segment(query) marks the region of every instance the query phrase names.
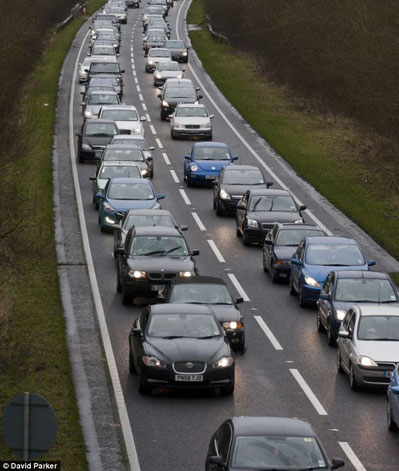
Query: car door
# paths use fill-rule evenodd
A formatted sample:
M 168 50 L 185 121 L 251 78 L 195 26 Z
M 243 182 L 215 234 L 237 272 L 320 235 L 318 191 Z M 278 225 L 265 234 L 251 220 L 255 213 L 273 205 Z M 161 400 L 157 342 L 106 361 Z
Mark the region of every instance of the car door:
M 341 347 L 340 352 L 341 356 L 342 364 L 346 371 L 349 372 L 350 368 L 351 356 L 352 346 L 351 348 L 352 338 L 341 338 Z M 343 330 L 348 331 L 350 335 L 353 334 L 355 318 L 355 312 L 351 309 L 347 314 L 345 318 L 342 326 Z
M 327 320 L 329 313 L 331 309 L 331 304 L 330 300 L 327 300 L 319 298 L 318 303 L 320 315 L 321 322 L 324 327 L 327 327 Z M 325 282 L 323 286 L 323 292 L 329 296 L 331 296 L 332 290 L 331 292 L 332 274 L 331 272 L 327 277 Z
M 217 439 L 217 447 L 218 455 L 222 458 L 222 462 L 227 464 L 229 460 L 229 454 L 231 446 L 232 438 L 232 428 L 230 423 L 226 422 L 219 428 L 219 433 Z M 217 466 L 215 470 L 219 471 L 224 470 L 229 468 Z
M 225 169 L 221 169 L 216 179 L 213 184 L 213 197 L 215 201 L 217 201 L 219 197 L 220 191 L 220 186 L 223 178 L 224 170 Z
M 236 221 L 237 227 L 239 227 L 243 233 L 244 229 L 244 225 L 248 206 L 249 202 L 249 192 L 247 192 L 241 199 L 238 204 L 243 206 L 243 209 L 237 207 L 236 212 Z
M 299 281 L 302 269 L 305 247 L 305 240 L 303 240 L 299 245 L 294 257 L 295 258 L 301 263 L 299 264 L 291 264 L 291 274 L 290 274 L 292 281 L 292 283 L 296 291 L 298 292 L 299 288 Z
M 145 339 L 145 335 L 144 332 L 147 325 L 148 320 L 150 312 L 150 308 L 146 308 L 141 314 L 137 322 L 136 327 L 142 331 L 142 336 L 132 336 L 132 346 L 134 363 L 137 371 L 140 367 L 140 362 L 139 360 L 142 353 L 143 347 L 143 343 Z

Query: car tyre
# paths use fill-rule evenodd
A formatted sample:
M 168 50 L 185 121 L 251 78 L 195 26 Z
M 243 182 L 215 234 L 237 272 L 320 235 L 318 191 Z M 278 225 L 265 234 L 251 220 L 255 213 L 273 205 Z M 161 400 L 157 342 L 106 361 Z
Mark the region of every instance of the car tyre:
M 342 362 L 340 354 L 339 349 L 337 349 L 337 360 L 336 364 L 337 372 L 340 374 L 344 373 L 344 371 L 342 367 Z
M 267 267 L 266 260 L 264 253 L 263 254 L 262 258 L 263 260 L 263 270 L 266 274 L 269 271 Z
M 291 296 L 295 296 L 297 294 L 293 285 L 292 276 L 290 276 L 289 281 L 289 293 Z
M 306 307 L 306 304 L 304 300 L 303 301 L 302 289 L 301 285 L 299 285 L 298 296 L 299 307 L 300 306 L 302 308 Z
M 135 367 L 133 358 L 132 353 L 130 347 L 129 348 L 129 372 L 132 374 L 137 374 L 136 368 Z
M 125 286 L 123 284 L 122 287 L 121 291 L 122 295 L 122 304 L 126 306 L 132 304 L 132 297 L 128 296 L 126 292 Z
M 176 139 L 176 136 L 174 132 L 172 130 L 171 133 L 171 137 L 173 140 Z
M 78 151 L 78 156 L 77 156 L 79 164 L 80 163 L 84 163 L 84 157 L 83 159 L 82 155 L 80 151 Z
M 122 292 L 122 288 L 123 288 L 119 278 L 119 275 L 117 275 L 116 289 L 118 293 L 121 293 Z
M 220 217 L 224 216 L 223 215 L 223 211 L 221 210 L 218 202 L 216 202 L 216 215 Z
M 238 225 L 236 225 L 236 235 L 239 239 L 241 237 L 241 233 L 239 229 Z
M 167 114 L 162 110 L 161 109 L 160 116 L 161 120 L 166 121 L 167 117 Z
M 235 381 L 233 380 L 234 381 L 227 386 L 222 388 L 221 389 L 221 394 L 224 395 L 232 395 L 234 393 L 235 385 Z
M 213 209 L 216 210 L 216 202 L 214 198 L 213 201 Z
M 277 283 L 279 280 L 279 276 L 276 272 L 275 268 L 273 266 L 273 262 L 271 262 L 271 268 L 269 273 L 270 273 L 272 283 Z
M 139 393 L 143 395 L 150 395 L 152 391 L 152 387 L 147 384 L 140 376 L 139 383 Z
M 351 362 L 350 369 L 349 380 L 350 388 L 352 391 L 356 391 L 359 389 L 357 381 L 355 376 L 354 367 L 352 363 Z
M 336 346 L 336 339 L 331 327 L 330 322 L 328 319 L 327 326 L 327 339 L 328 345 L 332 347 Z
M 317 326 L 317 331 L 321 333 L 324 331 L 324 328 L 321 322 L 320 313 L 319 309 L 317 312 L 316 322 Z
M 392 416 L 392 413 L 389 400 L 387 400 L 387 427 L 389 431 L 393 432 L 397 432 L 399 431 L 399 427 L 398 426 L 395 422 Z

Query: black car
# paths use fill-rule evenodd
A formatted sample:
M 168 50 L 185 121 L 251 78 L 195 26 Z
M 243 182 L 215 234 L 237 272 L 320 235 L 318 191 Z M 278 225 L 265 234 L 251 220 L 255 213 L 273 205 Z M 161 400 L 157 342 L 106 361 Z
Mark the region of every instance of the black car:
M 132 144 L 109 144 L 104 151 L 101 156 L 101 161 L 130 161 L 135 162 L 140 169 L 142 176 L 152 178 L 154 174 L 153 157 L 145 157 L 143 152 L 138 145 Z
M 236 208 L 238 202 L 249 189 L 266 189 L 273 183 L 266 183 L 262 173 L 258 167 L 246 165 L 232 165 L 222 168 L 213 183 L 213 207 L 216 211 L 217 216 L 221 216 L 225 214 L 235 214 Z
M 389 276 L 385 273 L 381 272 L 357 270 L 349 271 L 332 271 L 327 277 L 324 284 L 317 302 L 318 313 L 317 314 L 317 327 L 319 332 L 326 330 L 328 343 L 331 346 L 335 346 L 341 322 L 344 318 L 347 311 L 353 304 L 362 303 L 371 303 L 384 304 L 391 303 L 399 305 L 399 297 L 395 286 Z
M 233 349 L 243 352 L 245 349 L 245 334 L 243 317 L 237 307 L 238 304 L 243 302 L 243 298 L 238 298 L 234 301 L 226 286 L 225 282 L 220 278 L 205 276 L 197 276 L 194 278 L 174 278 L 158 295 L 158 302 L 174 303 L 203 304 L 209 306 L 216 316 L 219 322 L 224 329 Z
M 173 227 L 181 231 L 187 230 L 187 226 L 184 225 L 178 226 L 174 220 L 170 212 L 166 210 L 144 209 L 139 210 L 131 210 L 125 214 L 119 224 L 114 226 L 114 255 L 116 259 L 118 248 L 123 248 L 129 233 L 130 238 L 132 234 L 131 227 L 158 226 Z
M 183 63 L 187 63 L 188 61 L 188 49 L 184 42 L 185 41 L 177 40 L 166 40 L 162 47 L 169 49 L 171 53 L 172 59 L 173 60 Z
M 146 394 L 151 393 L 152 389 L 156 387 L 175 389 L 220 389 L 223 394 L 232 394 L 234 390 L 234 376 L 235 364 L 233 355 L 227 339 L 214 314 L 208 306 L 197 306 L 185 304 L 167 304 L 163 305 L 148 306 L 134 322 L 133 327 L 129 335 L 129 372 L 139 374 L 139 392 Z
M 276 223 L 266 236 L 263 247 L 263 270 L 269 273 L 273 282 L 277 282 L 281 278 L 288 279 L 290 274 L 292 257 L 302 239 L 308 236 L 316 237 L 317 236 L 327 236 L 326 232 L 317 226 L 309 224 Z
M 102 76 L 96 77 L 91 78 L 86 84 L 85 89 L 85 95 L 87 95 L 89 90 L 93 87 L 99 87 L 103 86 L 112 87 L 122 100 L 123 92 L 123 88 L 117 77 L 112 75 L 108 76 L 103 74 Z
M 111 141 L 113 137 L 119 133 L 118 129 L 115 122 L 111 120 L 93 119 L 87 121 L 83 124 L 81 132 L 76 134 L 78 137 L 78 150 L 77 159 L 81 164 L 86 160 L 100 160 L 102 154 L 104 149 Z
M 88 75 L 88 80 L 94 77 L 105 76 L 109 76 L 111 75 L 118 79 L 119 83 L 123 86 L 123 82 L 122 75 L 126 70 L 121 69 L 118 62 L 105 62 L 95 61 L 90 64 Z
M 238 237 L 242 237 L 244 245 L 251 243 L 263 243 L 266 236 L 273 227 L 275 222 L 288 223 L 300 223 L 304 222 L 301 211 L 306 209 L 306 206 L 298 206 L 288 190 L 259 189 L 247 190 L 243 197 L 238 203 L 236 209 L 236 233 Z
M 198 274 L 195 262 L 192 257 L 199 254 L 199 250 L 190 250 L 181 232 L 175 228 L 159 226 L 135 227 L 129 242 L 124 244 L 124 248 L 118 248 L 117 265 L 117 291 L 122 293 L 122 304 L 128 304 L 137 296 L 156 297 L 159 290 L 163 289 L 166 283 L 175 277 L 190 277 Z
M 194 85 L 190 79 L 168 79 L 162 89 L 162 92 L 157 96 L 160 100 L 160 115 L 162 120 L 166 120 L 174 111 L 178 103 L 187 103 L 191 104 L 196 103 L 203 97 L 197 94 L 199 88 L 195 88 Z
M 213 435 L 208 448 L 205 464 L 205 471 L 225 470 L 230 471 L 258 471 L 262 470 L 301 471 L 320 469 L 326 471 L 336 469 L 345 465 L 344 461 L 339 459 L 329 459 L 319 439 L 309 423 L 295 418 L 271 417 L 235 417 L 225 421 Z

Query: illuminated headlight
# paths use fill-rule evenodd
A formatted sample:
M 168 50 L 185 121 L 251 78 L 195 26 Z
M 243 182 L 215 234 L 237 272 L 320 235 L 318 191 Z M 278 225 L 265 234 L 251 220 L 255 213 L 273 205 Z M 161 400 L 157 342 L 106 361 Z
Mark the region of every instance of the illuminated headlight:
M 103 208 L 105 212 L 110 213 L 114 213 L 115 211 L 115 209 L 107 203 L 103 203 Z
M 210 123 L 208 123 L 200 125 L 200 128 L 203 129 L 208 129 L 212 126 L 211 125 Z
M 149 173 L 147 169 L 144 169 L 140 170 L 141 175 L 144 177 L 146 177 L 148 174 Z
M 167 101 L 165 100 L 162 101 L 162 106 L 165 107 L 169 107 L 169 105 Z
M 312 278 L 306 275 L 305 276 L 305 283 L 310 286 L 314 287 L 318 287 L 319 288 L 320 286 L 318 282 Z
M 346 311 L 344 310 L 337 309 L 336 312 L 337 319 L 341 321 L 343 320 L 346 314 Z
M 116 50 L 117 49 L 119 45 L 117 42 L 113 44 L 113 46 Z
M 108 224 L 115 224 L 115 221 L 111 218 L 107 216 L 106 215 L 105 220 Z
M 88 110 L 89 111 L 85 111 L 84 114 L 85 118 L 93 118 L 94 116 L 93 112 Z
M 184 125 L 181 123 L 175 122 L 174 124 L 174 128 L 177 129 L 184 129 Z
M 176 77 L 179 79 L 183 78 L 183 74 L 181 74 Z
M 156 73 L 155 76 L 156 79 L 161 79 L 162 77 L 162 75 L 158 73 Z
M 359 356 L 358 361 L 359 366 L 370 367 L 376 367 L 378 366 L 376 362 L 370 358 L 366 356 Z
M 179 272 L 179 277 L 190 277 L 194 275 L 194 272 L 190 271 L 185 271 L 183 272 Z
M 187 56 L 188 52 L 187 54 L 187 51 L 183 51 L 185 52 L 182 52 L 182 56 Z
M 190 165 L 190 167 L 191 171 L 196 172 L 198 170 L 198 166 L 197 164 L 194 164 Z
M 154 61 L 150 60 L 146 63 L 149 65 L 154 65 Z
M 303 220 L 301 219 L 297 219 L 299 220 L 295 220 L 294 223 L 297 224 L 303 223 Z
M 223 188 L 220 192 L 220 197 L 225 200 L 230 199 L 232 198 L 230 196 Z
M 147 356 L 143 355 L 142 360 L 145 365 L 148 366 L 160 368 L 166 368 L 167 366 L 167 364 L 154 356 Z
M 91 145 L 86 144 L 82 144 L 82 150 L 89 151 L 90 151 L 93 149 L 89 146 Z
M 226 329 L 233 329 L 233 330 L 237 329 L 241 329 L 243 326 L 242 322 L 230 321 L 232 322 L 225 322 L 223 323 L 223 327 Z
M 252 219 L 248 219 L 247 221 L 248 227 L 256 228 L 260 227 L 259 226 L 257 221 Z
M 234 360 L 232 356 L 228 356 L 230 357 L 223 357 L 221 358 L 217 361 L 212 364 L 212 368 L 216 369 L 221 368 L 223 368 L 231 366 L 233 364 Z
M 133 279 L 145 279 L 147 276 L 146 272 L 142 271 L 132 270 L 130 270 L 128 274 L 129 277 Z
M 198 99 L 193 103 L 195 104 L 199 104 L 199 100 Z

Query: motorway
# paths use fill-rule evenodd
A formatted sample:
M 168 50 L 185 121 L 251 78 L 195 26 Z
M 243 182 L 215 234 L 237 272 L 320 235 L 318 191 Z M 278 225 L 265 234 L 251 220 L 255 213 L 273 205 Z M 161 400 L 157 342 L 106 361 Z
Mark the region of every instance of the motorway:
M 78 173 L 89 240 L 102 302 L 140 465 L 141 471 L 191 471 L 203 469 L 209 438 L 225 418 L 242 415 L 262 415 L 296 417 L 309 421 L 319 435 L 330 457 L 344 458 L 347 464 L 344 469 L 362 471 L 397 471 L 399 467 L 399 435 L 387 432 L 385 413 L 385 392 L 350 392 L 348 377 L 336 373 L 336 351 L 327 345 L 325 335 L 317 333 L 315 309 L 300 309 L 296 298 L 290 296 L 287 284 L 272 284 L 268 275 L 263 273 L 261 249 L 255 246 L 245 248 L 235 234 L 235 218 L 218 218 L 212 208 L 212 190 L 208 188 L 187 188 L 183 181 L 183 158 L 192 145 L 189 140 L 171 141 L 169 123 L 160 121 L 158 91 L 153 85 L 152 75 L 144 72 L 141 17 L 145 2 L 140 9 L 129 10 L 128 25 L 122 25 L 121 67 L 126 70 L 123 102 L 137 106 L 140 114 L 146 116 L 145 135 L 149 145 L 154 145 L 154 186 L 158 193 L 166 193 L 162 207 L 171 211 L 177 222 L 190 226 L 185 235 L 191 248 L 201 250 L 196 260 L 201 274 L 225 278 L 234 296 L 243 296 L 246 302 L 241 305 L 246 324 L 247 352 L 236 356 L 236 390 L 232 397 L 219 397 L 214 394 L 179 394 L 160 391 L 149 397 L 138 394 L 138 378 L 128 373 L 128 334 L 134 319 L 142 310 L 142 305 L 124 307 L 116 290 L 116 271 L 112 255 L 113 235 L 101 233 L 92 201 L 92 190 L 89 178 L 95 171 L 95 165 L 89 163 L 78 165 Z M 213 140 L 228 143 L 241 164 L 260 165 L 268 179 L 275 181 L 274 188 L 285 185 L 312 211 L 305 214 L 306 222 L 319 222 L 335 234 L 356 237 L 368 256 L 377 260 L 377 269 L 391 271 L 396 267 L 389 256 L 298 177 L 253 133 L 210 82 L 197 60 L 191 57 L 185 75 L 201 87 L 202 101 L 214 116 Z M 172 38 L 187 38 L 184 19 L 189 1 L 177 0 L 167 19 L 172 29 Z M 73 112 L 73 132 L 79 132 L 82 123 L 80 86 L 76 77 Z M 88 39 L 82 50 L 81 62 L 87 53 Z

